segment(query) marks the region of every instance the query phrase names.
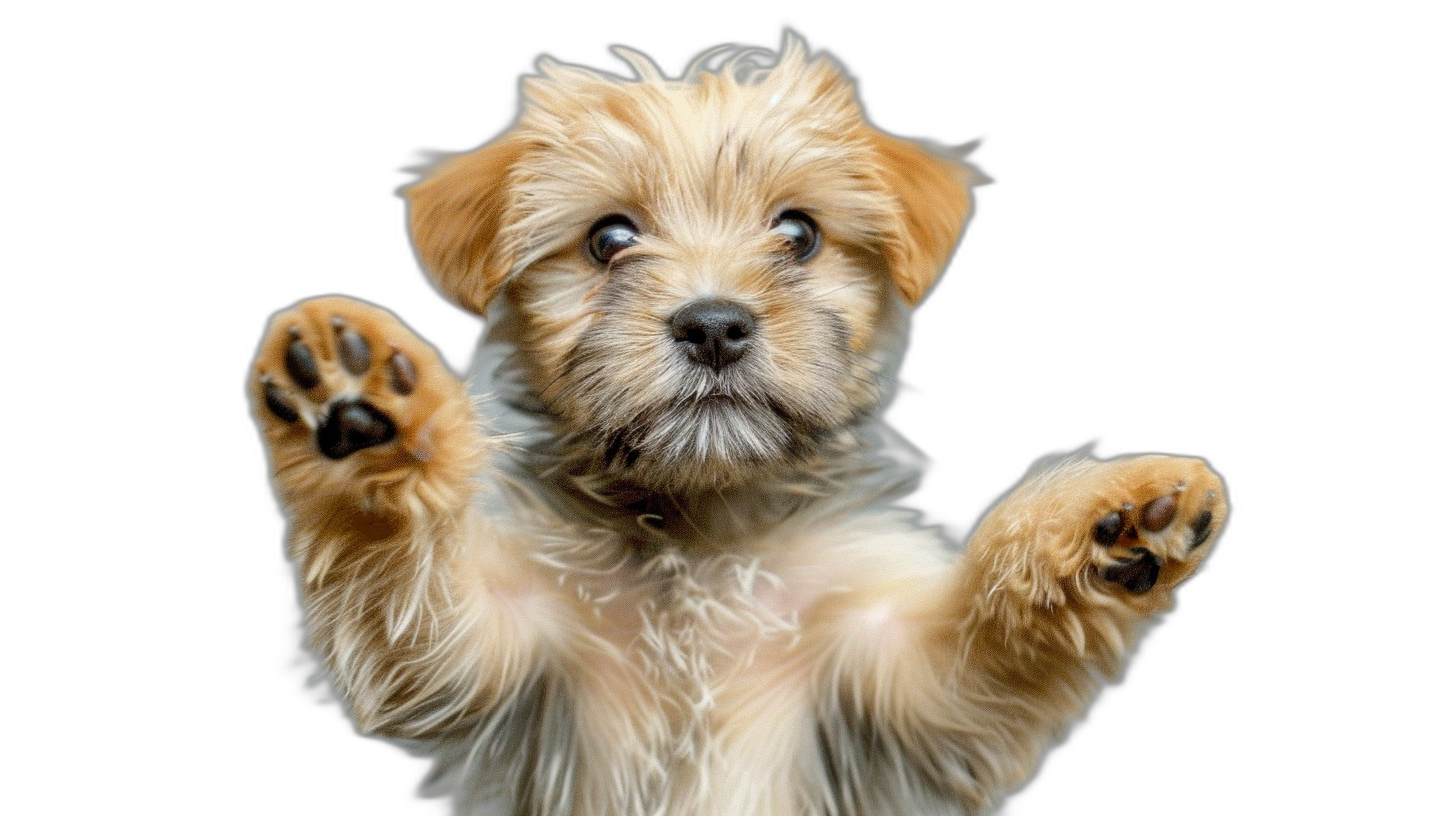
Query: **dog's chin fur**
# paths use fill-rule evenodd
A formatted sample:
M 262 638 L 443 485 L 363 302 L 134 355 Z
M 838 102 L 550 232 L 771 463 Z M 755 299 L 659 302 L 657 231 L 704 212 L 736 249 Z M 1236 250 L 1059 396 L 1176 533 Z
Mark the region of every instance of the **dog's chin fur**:
M 316 298 L 276 315 L 261 346 L 250 388 L 289 523 L 311 637 L 362 731 L 406 739 L 435 755 L 461 814 L 743 816 L 979 813 L 1026 780 L 1046 747 L 1118 668 L 1148 617 L 1172 603 L 1171 588 L 1197 568 L 1228 512 L 1220 481 L 1201 461 L 1153 456 L 1106 462 L 1080 458 L 1035 473 L 984 518 L 963 556 L 893 501 L 914 483 L 919 458 L 879 421 L 905 342 L 908 313 L 937 279 L 970 215 L 974 167 L 869 127 L 840 69 L 790 36 L 773 66 L 752 51 L 719 51 L 675 81 L 629 51 L 637 82 L 543 60 L 518 123 L 492 143 L 446 161 L 407 191 L 415 248 L 444 293 L 488 321 L 467 390 L 425 343 L 385 310 L 345 298 Z M 594 228 L 631 222 L 636 235 L 590 243 Z

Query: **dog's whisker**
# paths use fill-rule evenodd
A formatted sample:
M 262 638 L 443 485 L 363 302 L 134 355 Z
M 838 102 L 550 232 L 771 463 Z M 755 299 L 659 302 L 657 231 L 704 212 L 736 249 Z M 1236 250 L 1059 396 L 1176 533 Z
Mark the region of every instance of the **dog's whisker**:
M 850 281 L 820 292 L 814 293 L 821 298 L 825 298 L 836 293 L 852 286 L 863 286 L 864 284 L 859 281 Z

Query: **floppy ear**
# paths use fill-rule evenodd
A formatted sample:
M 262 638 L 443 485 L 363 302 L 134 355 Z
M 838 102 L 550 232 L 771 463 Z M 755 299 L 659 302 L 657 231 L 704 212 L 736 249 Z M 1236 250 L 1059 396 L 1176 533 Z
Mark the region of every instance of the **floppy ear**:
M 451 158 L 406 191 L 412 240 L 421 262 L 442 291 L 459 305 L 482 316 L 510 272 L 514 254 L 500 235 L 511 198 L 510 172 L 525 151 L 525 143 L 506 137 L 472 152 Z
M 914 143 L 872 131 L 870 141 L 876 156 L 876 173 L 900 205 L 893 232 L 885 241 L 884 252 L 893 280 L 907 304 L 916 305 L 930 289 L 948 262 L 972 211 L 971 186 L 986 181 L 973 166 L 937 155 Z

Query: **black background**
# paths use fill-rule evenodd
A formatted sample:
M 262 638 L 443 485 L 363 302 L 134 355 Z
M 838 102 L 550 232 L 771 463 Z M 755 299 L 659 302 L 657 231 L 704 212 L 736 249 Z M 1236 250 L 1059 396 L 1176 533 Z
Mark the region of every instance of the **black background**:
M 826 12 L 705 20 L 682 9 L 665 17 L 629 7 L 570 13 L 543 6 L 534 25 L 439 15 L 369 20 L 364 29 L 320 25 L 259 27 L 248 48 L 217 54 L 192 44 L 211 89 L 194 103 L 208 116 L 183 135 L 195 160 L 173 170 L 184 213 L 213 248 L 206 332 L 227 346 L 214 383 L 226 395 L 210 421 L 230 457 L 207 505 L 224 519 L 195 581 L 175 594 L 213 634 L 184 634 L 165 685 L 190 687 L 172 696 L 183 753 L 174 771 L 197 796 L 286 813 L 444 813 L 443 806 L 413 797 L 426 766 L 381 743 L 356 736 L 336 705 L 306 688 L 314 668 L 300 656 L 296 592 L 282 553 L 282 527 L 242 392 L 247 365 L 268 314 L 312 294 L 343 293 L 388 306 L 463 370 L 479 325 L 437 296 L 415 265 L 395 191 L 422 150 L 467 150 L 495 135 L 514 118 L 517 80 L 540 56 L 627 73 L 606 48 L 617 43 L 646 53 L 672 75 L 700 51 L 726 41 L 777 48 L 786 25 L 850 67 L 872 121 L 891 133 L 955 143 L 983 139 L 976 161 L 995 183 L 977 191 L 977 217 L 941 284 L 919 313 L 891 422 L 934 460 L 915 506 L 960 533 L 1039 456 L 1095 443 L 1100 455 L 1150 451 L 1205 456 L 1228 480 L 1235 511 L 1216 557 L 1179 595 L 1179 610 L 1148 638 L 1124 682 L 1112 687 L 1005 813 L 1036 816 L 1083 804 L 1136 814 L 1230 810 L 1290 796 L 1289 763 L 1305 742 L 1292 713 L 1313 670 L 1290 657 L 1299 642 L 1300 600 L 1271 593 L 1283 493 L 1301 431 L 1296 405 L 1306 381 L 1288 341 L 1270 347 L 1274 295 L 1257 264 L 1267 255 L 1248 177 L 1260 130 L 1277 104 L 1248 67 L 1263 56 L 1255 28 L 1208 19 L 1149 20 L 1097 15 L 1006 20 L 969 10 L 963 22 L 893 14 L 829 20 Z

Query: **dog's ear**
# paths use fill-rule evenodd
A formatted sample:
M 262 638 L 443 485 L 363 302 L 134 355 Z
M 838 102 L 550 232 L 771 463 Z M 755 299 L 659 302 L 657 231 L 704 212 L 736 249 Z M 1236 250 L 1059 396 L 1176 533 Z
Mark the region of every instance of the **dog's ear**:
M 409 203 L 409 220 L 413 243 L 422 263 L 441 290 L 458 304 L 473 313 L 484 314 L 487 305 L 506 280 L 515 257 L 509 242 L 500 235 L 511 200 L 510 173 L 525 151 L 525 144 L 508 136 L 469 153 L 453 157 L 434 169 L 426 178 L 403 191 Z
M 985 180 L 973 166 L 937 155 L 919 145 L 871 130 L 870 142 L 876 157 L 875 166 L 880 180 L 893 194 L 899 206 L 893 231 L 884 241 L 883 250 L 894 282 L 905 301 L 913 307 L 924 297 L 948 262 L 972 211 L 971 187 Z

